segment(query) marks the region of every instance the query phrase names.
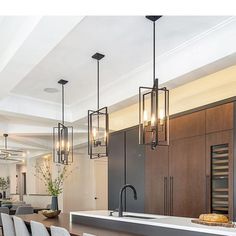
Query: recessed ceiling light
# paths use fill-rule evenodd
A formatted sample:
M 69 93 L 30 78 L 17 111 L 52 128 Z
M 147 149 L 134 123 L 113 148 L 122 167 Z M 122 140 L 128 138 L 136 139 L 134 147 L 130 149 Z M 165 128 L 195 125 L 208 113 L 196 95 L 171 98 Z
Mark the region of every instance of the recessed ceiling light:
M 58 89 L 54 88 L 45 88 L 44 91 L 48 93 L 57 93 L 58 91 Z

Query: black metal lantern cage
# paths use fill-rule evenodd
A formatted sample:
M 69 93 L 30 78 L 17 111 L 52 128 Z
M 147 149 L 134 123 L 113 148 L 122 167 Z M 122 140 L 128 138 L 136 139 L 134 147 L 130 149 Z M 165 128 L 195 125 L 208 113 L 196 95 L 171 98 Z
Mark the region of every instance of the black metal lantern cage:
M 158 146 L 165 146 L 169 145 L 169 90 L 165 87 L 159 89 L 158 83 L 158 79 L 155 79 L 153 87 L 139 87 L 139 144 L 150 145 L 153 150 Z M 162 106 L 163 107 L 162 114 L 160 112 L 160 108 L 161 102 L 163 102 Z M 163 95 L 163 101 L 160 98 L 161 95 Z
M 65 126 L 64 124 L 60 123 L 59 122 L 57 127 L 53 127 L 53 155 L 54 163 L 57 163 L 67 165 L 71 164 L 73 161 L 73 127 L 71 126 Z
M 108 154 L 108 140 L 109 124 L 108 109 L 106 106 L 95 111 L 91 110 L 88 110 L 88 153 L 91 159 L 101 158 L 102 157 L 106 157 Z

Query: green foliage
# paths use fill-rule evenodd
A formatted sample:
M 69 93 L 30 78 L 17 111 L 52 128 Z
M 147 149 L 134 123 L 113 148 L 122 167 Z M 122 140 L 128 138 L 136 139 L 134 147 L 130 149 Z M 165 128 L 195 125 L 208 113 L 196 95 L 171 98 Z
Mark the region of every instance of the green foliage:
M 9 189 L 10 185 L 10 181 L 9 177 L 5 178 L 4 177 L 0 177 L 0 190 L 5 191 L 8 189 Z
M 1 202 L 2 206 L 5 205 L 12 205 L 12 201 L 6 200 Z
M 48 193 L 52 196 L 57 196 L 61 193 L 63 192 L 63 184 L 65 180 L 71 172 L 69 172 L 67 166 L 57 166 L 58 170 L 57 173 L 57 177 L 55 178 L 52 177 L 50 165 L 48 161 L 45 161 L 42 166 L 42 164 L 39 164 L 35 166 L 36 173 L 35 176 L 42 180 L 47 188 Z

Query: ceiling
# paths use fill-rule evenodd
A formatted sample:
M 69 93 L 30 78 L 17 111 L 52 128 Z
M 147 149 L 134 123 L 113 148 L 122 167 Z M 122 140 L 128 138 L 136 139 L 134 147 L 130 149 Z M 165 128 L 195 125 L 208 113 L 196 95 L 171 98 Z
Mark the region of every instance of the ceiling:
M 0 23 L 0 129 L 0 134 L 6 132 L 10 133 L 9 140 L 12 146 L 31 150 L 29 156 L 37 155 L 51 151 L 51 133 L 52 127 L 61 118 L 61 98 L 60 87 L 57 81 L 62 78 L 68 80 L 65 93 L 66 99 L 66 121 L 75 126 L 75 143 L 77 147 L 85 142 L 87 138 L 87 124 L 86 120 L 87 110 L 96 108 L 96 62 L 91 57 L 95 52 L 105 53 L 105 57 L 100 63 L 101 93 L 101 105 L 107 105 L 111 111 L 115 111 L 125 106 L 135 103 L 139 85 L 151 85 L 152 79 L 152 24 L 143 16 L 21 16 L 0 16 Z M 157 74 L 161 83 L 173 88 L 236 63 L 236 18 L 229 16 L 163 16 L 156 24 L 156 58 Z M 57 88 L 59 92 L 55 93 L 45 93 L 44 88 Z
M 90 57 L 97 52 L 105 53 L 105 58 L 101 62 L 100 72 L 101 78 L 101 90 L 113 83 L 124 75 L 148 62 L 152 59 L 152 23 L 142 16 L 92 16 L 85 18 L 71 30 L 71 32 L 62 39 L 59 44 L 42 59 L 15 87 L 11 92 L 15 94 L 55 102 L 61 102 L 60 98 L 60 94 L 49 94 L 44 92 L 44 88 L 60 88 L 57 82 L 60 78 L 64 78 L 70 82 L 66 87 L 66 103 L 70 105 L 74 104 L 94 95 L 96 91 L 96 61 Z M 197 17 L 179 16 L 164 16 L 156 23 L 157 37 L 157 46 L 156 51 L 158 57 L 172 50 L 196 36 L 206 31 L 228 18 L 223 16 L 218 17 L 214 16 Z

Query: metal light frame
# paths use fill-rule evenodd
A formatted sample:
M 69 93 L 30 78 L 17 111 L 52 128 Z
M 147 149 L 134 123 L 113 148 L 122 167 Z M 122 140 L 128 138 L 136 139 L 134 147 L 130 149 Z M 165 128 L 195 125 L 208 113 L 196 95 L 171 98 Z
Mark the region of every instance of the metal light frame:
M 146 16 L 147 19 L 153 22 L 153 87 L 139 87 L 139 144 L 145 145 L 149 145 L 153 150 L 158 146 L 169 146 L 169 91 L 166 87 L 160 88 L 159 87 L 158 79 L 156 79 L 155 70 L 155 22 L 162 16 Z M 159 114 L 158 115 L 159 109 L 159 96 L 160 92 L 164 94 L 163 103 L 164 101 L 164 110 L 161 118 Z M 149 109 L 150 111 L 150 115 L 151 121 L 148 121 L 147 117 L 147 106 L 146 101 L 150 99 Z
M 25 154 L 26 153 L 22 150 L 16 149 L 9 149 L 7 143 L 8 134 L 3 134 L 4 140 L 4 148 L 1 148 L 0 151 L 0 160 L 4 160 L 16 162 L 20 162 L 24 160 Z
M 73 127 L 71 126 L 66 126 L 64 120 L 64 85 L 68 83 L 68 81 L 62 79 L 57 82 L 62 85 L 62 120 L 61 124 L 60 121 L 57 126 L 58 127 L 53 127 L 53 159 L 54 163 L 60 163 L 58 164 L 68 165 L 72 163 L 73 161 Z
M 90 159 L 95 159 L 108 156 L 108 146 L 109 126 L 109 119 L 108 108 L 106 107 L 100 108 L 99 99 L 99 84 L 100 80 L 99 73 L 99 62 L 105 55 L 98 53 L 97 53 L 92 56 L 93 59 L 97 60 L 97 109 L 96 111 L 92 110 L 88 110 L 88 154 L 90 157 Z M 101 128 L 101 123 L 103 120 L 103 125 Z M 100 134 L 100 132 L 103 132 L 103 135 Z

